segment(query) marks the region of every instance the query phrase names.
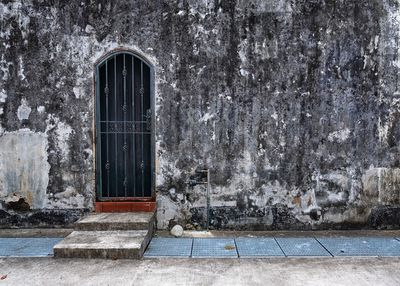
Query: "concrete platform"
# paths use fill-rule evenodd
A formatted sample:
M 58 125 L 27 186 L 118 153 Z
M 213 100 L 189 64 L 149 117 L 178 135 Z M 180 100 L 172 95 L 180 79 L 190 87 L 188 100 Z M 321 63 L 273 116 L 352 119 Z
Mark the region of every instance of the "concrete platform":
M 140 259 L 149 243 L 154 232 L 155 216 L 155 212 L 130 212 L 128 213 L 92 213 L 78 221 L 75 225 L 75 231 L 70 234 L 61 242 L 54 246 L 54 256 L 58 258 L 93 258 L 116 259 Z
M 151 233 L 147 230 L 132 230 L 130 231 L 75 231 L 68 236 L 53 248 L 55 257 L 70 258 L 93 258 L 116 259 L 140 259 L 142 256 L 151 238 Z
M 128 213 L 92 213 L 78 221 L 74 226 L 75 230 L 95 231 L 128 230 L 140 230 L 149 229 L 150 226 L 154 224 L 155 217 L 154 212 L 130 212 Z

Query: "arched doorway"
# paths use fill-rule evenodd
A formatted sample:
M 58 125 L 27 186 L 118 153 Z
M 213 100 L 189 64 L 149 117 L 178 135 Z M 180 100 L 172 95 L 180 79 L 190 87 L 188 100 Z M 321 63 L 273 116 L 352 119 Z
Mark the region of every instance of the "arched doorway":
M 96 173 L 97 201 L 129 201 L 149 199 L 153 197 L 154 142 L 153 137 L 154 124 L 153 117 L 153 67 L 141 57 L 130 52 L 123 51 L 111 54 L 96 66 Z

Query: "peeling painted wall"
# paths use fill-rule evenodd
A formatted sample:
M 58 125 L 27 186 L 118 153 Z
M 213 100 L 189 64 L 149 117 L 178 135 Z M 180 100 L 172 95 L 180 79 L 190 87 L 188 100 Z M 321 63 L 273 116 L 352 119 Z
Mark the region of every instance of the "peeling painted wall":
M 302 229 L 368 227 L 400 227 L 400 186 L 399 130 L 400 111 L 399 70 L 400 2 L 396 0 L 349 1 L 319 0 L 121 1 L 90 1 L 2 0 L 0 6 L 1 29 L 0 34 L 0 192 L 2 224 L 67 224 L 80 216 L 83 210 L 93 210 L 95 191 L 93 125 L 94 97 L 93 67 L 99 58 L 115 48 L 125 48 L 142 54 L 155 65 L 157 193 L 159 228 L 166 228 L 180 222 L 190 228 L 205 227 L 205 186 L 187 184 L 196 169 L 206 167 L 211 170 L 211 226 L 215 228 L 256 229 Z
M 50 167 L 47 161 L 47 139 L 45 135 L 31 132 L 23 129 L 17 132 L 5 133 L 0 138 L 0 199 L 9 206 L 16 203 L 22 198 L 26 204 L 35 209 L 40 209 L 45 207 L 46 203 L 46 193 L 49 177 L 48 175 Z

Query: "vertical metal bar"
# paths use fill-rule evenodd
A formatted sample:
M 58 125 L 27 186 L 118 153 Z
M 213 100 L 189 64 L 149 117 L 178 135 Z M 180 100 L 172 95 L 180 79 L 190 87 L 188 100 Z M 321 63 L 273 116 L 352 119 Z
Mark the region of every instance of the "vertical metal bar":
M 108 112 L 109 93 L 108 78 L 108 59 L 105 64 L 106 68 L 106 85 L 105 89 L 106 103 L 106 161 L 106 166 L 105 166 L 107 174 L 107 197 L 111 196 L 110 195 L 110 183 L 109 172 L 110 168 L 109 157 L 109 143 L 108 139 L 109 133 L 108 135 L 109 130 L 108 127 L 109 123 Z
M 140 120 L 142 121 L 141 126 L 141 175 L 142 197 L 144 197 L 144 105 L 143 98 L 144 94 L 143 81 L 143 61 L 141 61 L 141 87 L 140 91 L 141 97 L 141 118 Z
M 206 217 L 207 220 L 206 225 L 207 231 L 209 231 L 209 227 L 210 217 L 209 219 L 210 213 L 210 171 L 211 170 L 207 169 L 207 196 Z
M 152 117 L 151 120 L 150 144 L 151 148 L 150 162 L 151 166 L 150 181 L 151 179 L 150 186 L 151 184 L 150 196 L 153 197 L 153 195 L 155 188 L 155 184 L 156 175 L 154 163 L 155 161 L 155 115 L 156 117 L 155 111 L 155 107 L 154 109 L 155 104 L 154 89 L 153 85 L 154 81 L 154 68 L 150 66 L 150 92 L 149 90 L 150 98 L 150 105 Z
M 114 59 L 114 113 L 114 119 L 117 127 L 117 81 L 116 74 L 117 66 L 116 62 L 117 58 L 115 54 Z M 118 131 L 117 133 L 118 128 L 116 128 L 116 132 L 114 133 L 115 139 L 115 193 L 118 198 L 118 162 L 117 143 Z
M 102 172 L 101 151 L 101 142 L 100 121 L 100 79 L 99 66 L 97 66 L 96 69 L 96 124 L 96 136 L 97 140 L 96 145 L 96 152 L 97 156 L 96 160 L 97 170 L 97 174 L 98 178 L 97 179 L 98 183 L 97 188 L 98 186 L 98 196 L 101 200 L 102 196 Z
M 135 145 L 136 133 L 135 114 L 135 93 L 134 84 L 135 80 L 134 69 L 134 64 L 135 58 L 134 56 L 130 56 L 132 57 L 132 112 L 133 132 L 133 174 L 134 196 L 136 196 L 136 149 Z
M 123 57 L 123 84 L 124 102 L 123 106 L 123 110 L 124 124 L 123 122 L 124 128 L 124 143 L 123 147 L 124 157 L 124 183 L 123 181 L 124 188 L 124 192 L 125 198 L 127 195 L 127 172 L 126 174 L 127 166 L 126 155 L 128 148 L 126 140 L 126 114 L 127 110 L 126 97 L 126 77 L 127 73 L 126 66 L 126 54 L 124 54 Z

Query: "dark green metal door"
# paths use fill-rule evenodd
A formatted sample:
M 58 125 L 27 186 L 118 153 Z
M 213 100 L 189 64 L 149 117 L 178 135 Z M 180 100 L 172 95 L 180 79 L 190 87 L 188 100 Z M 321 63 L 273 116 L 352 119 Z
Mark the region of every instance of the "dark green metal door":
M 125 52 L 113 54 L 97 66 L 96 81 L 97 88 L 96 97 L 96 122 L 97 140 L 96 151 L 97 173 L 97 191 L 99 200 L 125 200 L 150 197 L 152 196 L 153 165 L 152 160 L 152 101 L 151 97 L 152 91 L 152 69 L 144 60 L 130 53 Z

